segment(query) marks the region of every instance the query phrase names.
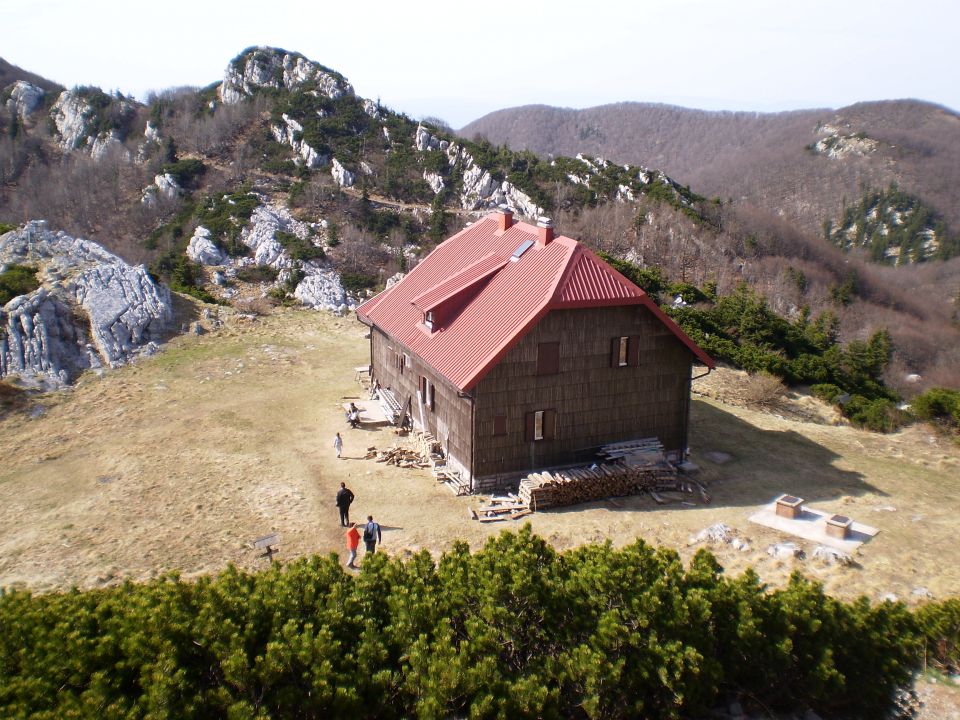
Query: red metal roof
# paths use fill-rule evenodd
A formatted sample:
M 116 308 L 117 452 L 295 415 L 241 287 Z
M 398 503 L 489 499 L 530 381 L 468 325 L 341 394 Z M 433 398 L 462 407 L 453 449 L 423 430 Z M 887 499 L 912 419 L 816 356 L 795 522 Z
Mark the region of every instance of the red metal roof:
M 668 318 L 644 292 L 572 238 L 561 236 L 542 246 L 535 243 L 515 261 L 510 258 L 525 240 L 537 241 L 538 228 L 520 221 L 505 231 L 498 230 L 497 214 L 490 214 L 440 244 L 401 281 L 358 307 L 357 314 L 364 322 L 377 326 L 399 344 L 406 347 L 462 391 L 470 390 L 550 309 L 645 304 L 703 363 L 713 368 L 713 361 Z M 431 333 L 423 325 L 424 313 L 445 304 L 446 311 Z

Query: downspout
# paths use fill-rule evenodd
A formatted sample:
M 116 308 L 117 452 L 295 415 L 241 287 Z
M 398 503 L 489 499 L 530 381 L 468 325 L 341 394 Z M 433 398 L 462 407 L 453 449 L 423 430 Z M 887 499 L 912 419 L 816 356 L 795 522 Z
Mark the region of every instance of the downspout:
M 692 400 L 692 382 L 693 380 L 705 377 L 710 374 L 712 369 L 708 365 L 705 373 L 689 377 L 687 383 L 687 389 L 685 397 L 685 419 L 683 432 L 682 455 L 682 460 L 686 461 L 689 451 L 689 428 Z
M 470 401 L 471 408 L 470 455 L 469 465 L 470 479 L 470 491 L 472 495 L 475 491 L 475 450 L 476 440 L 475 433 L 476 415 L 475 396 L 470 393 L 462 391 L 458 391 L 458 397 L 465 398 Z

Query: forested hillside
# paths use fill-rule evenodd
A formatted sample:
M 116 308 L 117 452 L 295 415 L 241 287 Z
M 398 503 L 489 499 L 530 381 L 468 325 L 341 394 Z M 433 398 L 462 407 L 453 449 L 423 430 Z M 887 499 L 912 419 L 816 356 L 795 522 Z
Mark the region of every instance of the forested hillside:
M 559 231 L 619 259 L 658 269 L 669 283 L 712 288 L 717 297 L 730 296 L 745 282 L 788 322 L 834 313 L 837 343 L 864 342 L 881 330 L 889 332 L 892 351 L 883 379 L 906 395 L 932 385 L 960 386 L 957 259 L 948 260 L 954 249 L 953 212 L 939 200 L 952 197 L 950 160 L 958 151 L 953 114 L 928 105 L 891 103 L 775 115 L 696 113 L 675 108 L 627 105 L 589 111 L 525 110 L 537 125 L 530 138 L 569 139 L 570 154 L 550 157 L 476 137 L 459 138 L 439 120 L 419 122 L 356 94 L 345 75 L 290 51 L 251 47 L 229 62 L 222 79 L 205 88 L 179 88 L 157 93 L 143 102 L 93 88 L 62 89 L 17 70 L 16 81 L 0 89 L 0 222 L 11 228 L 31 218 L 45 218 L 53 228 L 95 240 L 129 261 L 142 262 L 174 289 L 209 301 L 230 302 L 269 290 L 269 302 L 343 306 L 383 286 L 386 279 L 409 268 L 435 244 L 490 207 L 510 204 L 521 217 L 552 216 Z M 889 189 L 890 177 L 920 215 L 910 216 L 885 200 L 892 213 L 883 227 L 901 234 L 897 268 L 870 263 L 881 241 L 837 243 L 836 234 L 868 237 L 872 177 Z M 910 173 L 921 173 L 925 184 L 919 190 Z M 672 303 L 665 284 L 657 299 Z M 861 222 L 849 213 L 858 207 L 866 214 Z M 625 163 L 629 152 L 642 164 Z

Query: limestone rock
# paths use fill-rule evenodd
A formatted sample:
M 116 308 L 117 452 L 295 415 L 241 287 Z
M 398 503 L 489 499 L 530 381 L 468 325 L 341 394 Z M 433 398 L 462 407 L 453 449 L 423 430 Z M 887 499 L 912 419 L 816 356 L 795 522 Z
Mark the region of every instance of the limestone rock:
M 767 554 L 775 558 L 788 558 L 805 559 L 805 553 L 799 546 L 792 542 L 782 542 L 771 545 L 767 548 Z
M 15 375 L 28 382 L 55 387 L 71 382 L 81 371 L 106 365 L 114 367 L 125 363 L 163 337 L 169 328 L 172 317 L 169 289 L 155 284 L 143 266 L 131 266 L 93 242 L 50 231 L 44 221 L 34 221 L 0 238 L 0 262 L 37 265 L 41 287 L 29 294 L 12 299 L 0 312 L 0 376 Z
M 355 174 L 343 167 L 343 166 L 335 157 L 332 161 L 331 173 L 335 181 L 341 187 L 352 187 L 355 181 Z
M 367 115 L 374 119 L 380 119 L 381 113 L 379 104 L 369 99 L 363 99 L 362 104 L 363 108 Z
M 219 97 L 224 103 L 234 104 L 250 96 L 259 88 L 283 88 L 289 90 L 300 88 L 316 92 L 332 99 L 354 92 L 352 86 L 341 76 L 299 55 L 267 47 L 259 47 L 234 59 L 226 69 L 224 78 L 218 90 Z
M 193 235 L 190 240 L 186 252 L 187 256 L 193 261 L 206 266 L 218 266 L 224 264 L 226 257 L 225 255 L 210 238 L 210 231 L 202 225 L 196 228 Z
M 290 146 L 297 154 L 307 168 L 317 168 L 326 162 L 326 157 L 321 155 L 311 146 L 302 139 L 303 126 L 299 122 L 285 114 L 282 114 L 284 125 L 271 125 L 271 132 L 278 143 Z
M 15 81 L 10 89 L 10 97 L 7 102 L 7 107 L 11 112 L 15 112 L 20 116 L 22 120 L 27 120 L 29 116 L 39 108 L 45 96 L 45 92 L 43 89 L 23 80 Z
M 341 313 L 347 309 L 352 309 L 353 305 L 347 295 L 341 283 L 338 275 L 332 270 L 319 270 L 313 274 L 309 275 L 299 283 L 294 292 L 294 297 L 308 307 L 328 310 Z
M 168 173 L 155 176 L 154 183 L 148 186 L 142 190 L 141 202 L 146 205 L 153 206 L 159 198 L 167 200 L 171 200 L 175 198 L 179 195 L 181 188 L 174 177 Z
M 130 153 L 123 144 L 118 134 L 114 130 L 107 133 L 101 133 L 91 142 L 88 140 L 90 155 L 95 160 L 100 161 L 109 157 L 119 157 L 127 161 L 130 161 Z
M 821 545 L 814 548 L 812 552 L 812 557 L 828 565 L 835 565 L 848 566 L 854 563 L 852 556 L 848 553 L 839 549 Z
M 85 143 L 89 134 L 88 127 L 88 120 L 94 113 L 93 107 L 82 97 L 69 90 L 65 90 L 60 95 L 49 112 L 60 137 L 60 145 L 65 149 L 70 150 L 78 148 Z
M 445 185 L 443 177 L 437 173 L 435 173 L 424 171 L 423 176 L 424 179 L 429 185 L 435 194 L 439 194 L 444 189 Z
M 398 272 L 389 278 L 388 278 L 385 284 L 385 290 L 390 288 L 405 277 L 407 275 L 402 272 Z
M 277 231 L 289 232 L 302 239 L 308 239 L 311 233 L 308 225 L 293 218 L 288 209 L 280 205 L 264 204 L 255 209 L 248 224 L 241 233 L 241 241 L 253 251 L 254 263 L 258 265 L 268 265 L 280 270 L 292 267 L 292 261 L 280 242 L 274 237 Z

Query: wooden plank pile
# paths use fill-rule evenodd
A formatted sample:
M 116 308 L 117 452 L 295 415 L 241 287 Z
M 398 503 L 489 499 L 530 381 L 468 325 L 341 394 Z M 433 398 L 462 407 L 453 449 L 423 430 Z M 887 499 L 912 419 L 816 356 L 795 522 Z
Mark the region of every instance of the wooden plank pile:
M 532 514 L 532 510 L 513 493 L 505 497 L 492 496 L 486 505 L 476 508 L 468 508 L 468 517 L 483 523 L 487 523 L 508 520 L 515 520 Z
M 704 488 L 693 480 L 680 478 L 676 469 L 665 459 L 662 446 L 656 438 L 610 444 L 603 447 L 599 454 L 605 460 L 594 465 L 533 473 L 520 481 L 518 499 L 534 511 L 548 508 L 572 505 L 605 498 L 633 495 L 648 492 L 657 499 L 657 492 L 675 490 L 691 492 L 697 487 L 706 503 L 709 499 Z

